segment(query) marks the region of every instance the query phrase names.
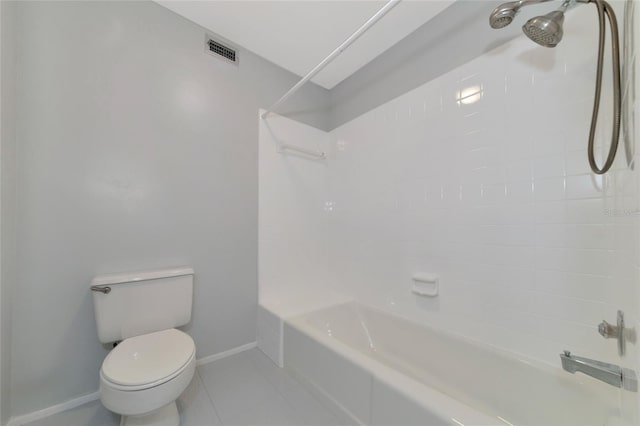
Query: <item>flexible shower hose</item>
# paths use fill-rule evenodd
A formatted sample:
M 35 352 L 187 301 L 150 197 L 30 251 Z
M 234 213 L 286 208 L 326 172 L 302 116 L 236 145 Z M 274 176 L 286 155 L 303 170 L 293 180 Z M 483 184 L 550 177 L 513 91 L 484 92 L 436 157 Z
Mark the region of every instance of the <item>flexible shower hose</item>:
M 614 161 L 616 154 L 619 140 L 621 116 L 621 96 L 620 65 L 618 31 L 617 21 L 614 12 L 609 3 L 603 0 L 590 0 L 596 5 L 599 19 L 599 49 L 598 53 L 596 82 L 594 104 L 590 129 L 588 148 L 588 155 L 590 167 L 594 173 L 601 175 L 607 172 L 611 167 Z M 613 111 L 614 115 L 613 120 L 612 140 L 607 158 L 602 168 L 599 168 L 595 161 L 594 144 L 596 128 L 600 103 L 605 43 L 605 22 L 604 17 L 605 13 L 609 21 L 612 35 L 613 91 L 614 100 Z

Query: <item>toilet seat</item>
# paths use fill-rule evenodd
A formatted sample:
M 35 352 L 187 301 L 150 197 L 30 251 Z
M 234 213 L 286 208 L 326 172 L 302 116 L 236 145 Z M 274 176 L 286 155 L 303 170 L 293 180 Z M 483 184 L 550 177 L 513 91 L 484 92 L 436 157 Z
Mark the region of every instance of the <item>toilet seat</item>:
M 125 339 L 108 354 L 103 363 L 100 373 L 102 379 L 112 388 L 124 391 L 135 391 L 155 387 L 167 382 L 178 376 L 192 363 L 195 356 L 195 345 L 191 337 L 185 333 L 175 329 L 170 329 Z

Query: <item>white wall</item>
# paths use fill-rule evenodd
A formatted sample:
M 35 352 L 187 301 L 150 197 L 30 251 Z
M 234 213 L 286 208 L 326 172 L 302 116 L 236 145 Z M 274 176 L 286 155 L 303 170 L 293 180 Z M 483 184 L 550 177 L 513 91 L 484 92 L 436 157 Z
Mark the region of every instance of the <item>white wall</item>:
M 319 152 L 327 152 L 330 146 L 330 134 L 282 116 L 272 115 L 265 120 L 260 119 L 259 148 L 259 245 L 260 302 L 268 307 L 296 310 L 305 308 L 298 306 L 298 302 L 326 295 L 318 288 L 325 288 L 328 280 L 328 223 L 326 213 L 332 207 L 326 203 L 328 196 L 328 164 L 326 160 L 282 149 L 283 143 Z
M 338 296 L 331 289 L 328 246 L 329 242 L 329 225 L 327 213 L 334 207 L 328 202 L 329 166 L 326 160 L 282 149 L 283 145 L 290 145 L 318 152 L 329 152 L 331 138 L 330 134 L 283 116 L 273 114 L 265 120 L 259 118 L 259 269 L 259 303 L 257 329 L 259 347 L 277 363 L 282 365 L 281 343 L 282 333 L 280 318 L 336 302 Z
M 329 278 L 324 286 L 339 290 L 353 298 L 400 315 L 557 365 L 559 352 L 566 348 L 584 356 L 635 366 L 636 347 L 630 344 L 628 357 L 619 360 L 614 341 L 602 339 L 595 327 L 603 318 L 614 322 L 617 308 L 625 311 L 629 325 L 637 321 L 639 174 L 626 169 L 622 147 L 614 169 L 604 179 L 590 174 L 586 149 L 595 75 L 597 15 L 590 4 L 568 13 L 564 41 L 555 49 L 543 49 L 521 36 L 353 120 L 331 132 L 334 141 L 328 161 L 328 197 L 314 209 L 302 200 L 298 203 L 308 217 L 316 217 L 323 205 L 333 206 L 317 224 L 329 220 Z M 598 139 L 600 158 L 608 148 L 611 122 L 610 65 L 607 61 Z M 439 298 L 420 298 L 410 293 L 412 274 L 421 272 L 436 273 L 442 278 Z M 261 174 L 261 185 L 288 186 L 282 179 Z M 294 291 L 302 285 L 296 280 L 281 280 Z M 297 256 L 295 246 L 279 257 Z M 622 18 L 622 2 L 614 4 Z M 282 196 L 285 205 L 292 203 L 288 195 Z
M 332 268 L 353 297 L 412 318 L 557 365 L 557 354 L 564 349 L 595 358 L 618 362 L 614 341 L 604 341 L 594 328 L 604 318 L 614 321 L 617 309 L 623 309 L 632 323 L 636 320 L 637 244 L 638 176 L 625 168 L 622 148 L 615 169 L 603 179 L 589 173 L 586 149 L 595 73 L 596 15 L 591 6 L 578 8 L 567 16 L 564 41 L 557 49 L 542 49 L 522 36 L 342 126 L 333 132 L 337 140 L 330 160 L 331 192 L 336 207 L 333 213 Z M 441 275 L 441 295 L 434 299 L 420 299 L 409 292 L 413 272 L 432 272 Z M 607 146 L 611 123 L 610 84 L 607 78 L 597 144 Z M 458 100 L 466 95 L 477 102 L 465 104 Z
M 0 424 L 5 425 L 10 415 L 10 380 L 11 340 L 11 290 L 15 283 L 15 258 L 16 246 L 15 223 L 16 218 L 15 205 L 16 194 L 15 189 L 15 154 L 16 146 L 15 123 L 15 84 L 14 37 L 15 2 L 3 1 L 0 5 L 0 138 L 0 257 Z
M 17 8 L 16 35 L 18 105 L 17 109 L 18 279 L 13 299 L 12 416 L 17 416 L 98 390 L 98 369 L 108 349 L 98 343 L 89 283 L 94 274 L 187 264 L 196 268 L 193 320 L 187 331 L 194 337 L 199 358 L 254 341 L 257 297 L 257 148 L 258 128 L 254 121 L 259 107 L 266 107 L 297 80 L 293 75 L 240 48 L 237 68 L 204 52 L 205 30 L 152 2 L 20 2 Z M 324 115 L 319 113 L 327 92 L 311 84 L 286 109 L 303 120 L 321 125 Z
M 317 151 L 327 151 L 329 147 L 329 135 L 319 130 L 274 113 L 265 120 L 258 118 L 259 124 L 259 230 L 258 241 L 259 305 L 257 315 L 257 346 L 276 363 L 282 367 L 282 329 L 281 316 L 303 308 L 320 293 L 314 289 L 326 281 L 328 268 L 327 229 L 328 224 L 323 212 L 323 204 L 327 197 L 327 166 L 326 161 L 285 151 L 281 148 L 286 143 Z M 301 305 L 298 301 L 306 301 Z

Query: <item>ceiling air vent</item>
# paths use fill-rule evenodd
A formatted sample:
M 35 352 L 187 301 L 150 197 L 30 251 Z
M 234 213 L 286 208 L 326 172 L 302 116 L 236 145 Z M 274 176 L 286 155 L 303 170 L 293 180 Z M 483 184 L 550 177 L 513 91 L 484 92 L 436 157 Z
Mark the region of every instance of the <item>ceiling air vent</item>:
M 207 36 L 206 41 L 207 48 L 210 54 L 223 58 L 225 60 L 235 64 L 237 63 L 237 55 L 236 51 L 230 47 L 223 44 Z

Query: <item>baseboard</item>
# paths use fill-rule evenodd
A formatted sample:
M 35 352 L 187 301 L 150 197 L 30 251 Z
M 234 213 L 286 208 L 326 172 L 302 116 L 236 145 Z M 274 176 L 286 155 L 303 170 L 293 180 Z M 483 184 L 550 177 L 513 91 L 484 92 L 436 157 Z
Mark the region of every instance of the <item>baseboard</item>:
M 196 365 L 199 366 L 203 365 L 237 354 L 257 347 L 257 342 L 254 341 L 222 352 L 204 357 L 197 360 Z
M 55 405 L 30 413 L 10 418 L 7 423 L 7 426 L 21 426 L 28 423 L 36 421 L 61 412 L 75 408 L 82 405 L 99 399 L 100 393 L 98 391 L 75 398 L 59 404 Z M 258 345 L 255 341 L 222 352 L 201 358 L 196 361 L 196 366 L 204 365 L 254 348 Z
M 6 426 L 20 426 L 34 421 L 39 420 L 58 413 L 75 408 L 82 405 L 99 399 L 99 392 L 97 391 L 90 394 L 84 395 L 50 407 L 30 413 L 15 417 L 11 417 Z

